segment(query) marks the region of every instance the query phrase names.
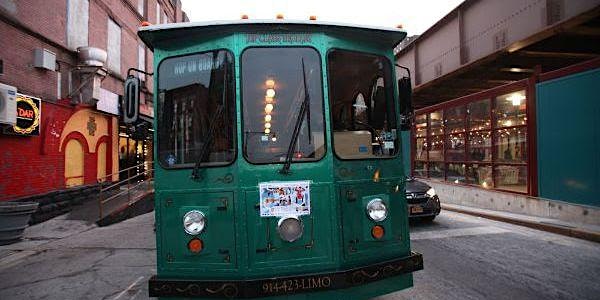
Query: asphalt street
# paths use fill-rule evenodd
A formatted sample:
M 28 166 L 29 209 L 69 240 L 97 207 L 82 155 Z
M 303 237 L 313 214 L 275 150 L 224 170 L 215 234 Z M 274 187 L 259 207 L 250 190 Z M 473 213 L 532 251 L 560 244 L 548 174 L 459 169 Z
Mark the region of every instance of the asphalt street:
M 600 244 L 466 215 L 445 211 L 432 223 L 415 223 L 411 225 L 412 248 L 424 255 L 425 269 L 414 274 L 414 288 L 377 298 L 377 300 L 396 299 L 600 299 Z M 146 281 L 155 271 L 155 251 L 152 212 L 108 227 L 101 228 L 78 221 L 58 218 L 39 225 L 28 232 L 28 241 L 0 248 L 0 299 L 146 299 L 148 295 Z

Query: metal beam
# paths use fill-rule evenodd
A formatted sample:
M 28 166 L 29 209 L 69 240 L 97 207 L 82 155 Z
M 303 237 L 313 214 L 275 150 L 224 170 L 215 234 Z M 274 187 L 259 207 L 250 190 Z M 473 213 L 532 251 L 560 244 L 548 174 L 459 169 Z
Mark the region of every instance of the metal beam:
M 517 54 L 518 55 L 530 57 L 536 57 L 559 58 L 572 58 L 591 59 L 600 56 L 600 54 L 596 53 L 597 54 L 591 53 L 568 52 L 562 52 L 540 51 L 528 51 L 524 50 L 522 51 L 518 51 Z

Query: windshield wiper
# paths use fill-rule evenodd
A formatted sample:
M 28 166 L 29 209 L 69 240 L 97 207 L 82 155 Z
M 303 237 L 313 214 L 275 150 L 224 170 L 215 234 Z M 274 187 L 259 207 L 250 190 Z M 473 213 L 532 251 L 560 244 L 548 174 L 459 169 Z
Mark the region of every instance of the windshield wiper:
M 191 179 L 196 180 L 200 180 L 202 179 L 199 173 L 199 170 L 212 142 L 217 121 L 221 116 L 223 112 L 226 100 L 227 86 L 227 66 L 224 67 L 222 101 L 220 105 L 218 105 L 217 110 L 211 119 L 209 125 L 209 130 L 205 141 L 200 150 L 200 155 L 196 162 L 191 175 Z
M 199 170 L 202 163 L 208 151 L 209 147 L 212 143 L 214 133 L 216 126 L 217 120 L 221 117 L 223 110 L 223 106 L 222 104 L 217 107 L 217 111 L 211 120 L 209 126 L 209 131 L 204 143 L 201 148 L 199 157 L 195 164 L 194 168 L 190 177 L 195 180 L 200 180 L 202 179 L 199 174 Z
M 304 98 L 301 105 L 295 124 L 294 130 L 291 139 L 290 144 L 287 150 L 284 166 L 282 168 L 279 172 L 282 174 L 289 174 L 289 171 L 293 156 L 293 150 L 296 146 L 303 120 L 307 112 L 310 101 L 310 97 L 307 86 L 306 82 L 306 78 L 305 67 L 303 57 L 301 61 L 302 68 L 303 82 L 302 80 L 304 91 Z

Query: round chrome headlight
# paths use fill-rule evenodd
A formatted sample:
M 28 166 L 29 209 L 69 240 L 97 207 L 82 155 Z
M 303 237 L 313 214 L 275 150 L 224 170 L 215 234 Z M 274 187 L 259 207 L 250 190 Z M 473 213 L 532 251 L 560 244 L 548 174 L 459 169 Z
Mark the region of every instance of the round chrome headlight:
M 206 222 L 205 215 L 201 211 L 193 210 L 186 213 L 183 218 L 183 225 L 185 232 L 191 235 L 196 235 L 200 233 L 204 230 Z
M 278 220 L 277 230 L 281 238 L 282 239 L 288 242 L 292 242 L 298 240 L 302 236 L 303 232 L 303 223 L 299 218 L 294 216 L 284 217 Z
M 387 208 L 385 204 L 382 199 L 376 198 L 367 203 L 366 210 L 368 216 L 374 221 L 379 222 L 385 220 L 387 216 Z

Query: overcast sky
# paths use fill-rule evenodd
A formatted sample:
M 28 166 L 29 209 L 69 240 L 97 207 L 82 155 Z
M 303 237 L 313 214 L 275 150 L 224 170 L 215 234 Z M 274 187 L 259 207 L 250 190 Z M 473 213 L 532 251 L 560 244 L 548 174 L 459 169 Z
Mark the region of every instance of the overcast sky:
M 316 15 L 318 20 L 378 26 L 391 27 L 401 24 L 409 35 L 420 34 L 462 2 L 463 0 L 365 0 L 361 1 L 349 0 L 208 0 L 181 0 L 184 10 L 191 21 L 238 20 L 242 14 L 247 14 L 250 19 L 274 19 L 278 13 L 283 13 L 286 19 L 306 20 L 311 15 Z

